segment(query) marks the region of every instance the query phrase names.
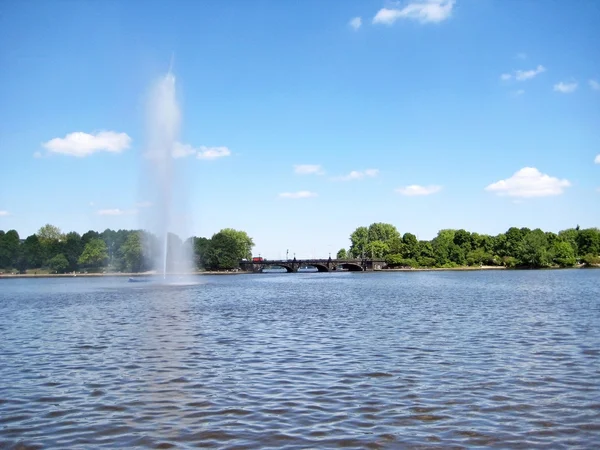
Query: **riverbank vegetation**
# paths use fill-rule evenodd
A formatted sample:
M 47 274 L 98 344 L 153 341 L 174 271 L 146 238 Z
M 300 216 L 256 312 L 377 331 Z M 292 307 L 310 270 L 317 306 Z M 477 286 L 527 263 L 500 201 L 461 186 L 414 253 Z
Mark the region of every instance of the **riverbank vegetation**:
M 514 227 L 496 236 L 474 233 L 463 230 L 443 229 L 431 240 L 420 240 L 412 233 L 401 234 L 394 225 L 383 223 L 374 223 L 356 229 L 350 236 L 350 248 L 338 251 L 337 258 L 380 258 L 385 260 L 388 268 L 447 268 L 487 266 L 518 268 L 570 267 L 580 264 L 592 266 L 600 265 L 600 230 L 596 228 L 581 229 L 577 227 L 555 233 Z M 0 272 L 36 273 L 107 272 L 142 272 L 162 269 L 162 250 L 159 239 L 151 233 L 141 230 L 121 230 L 89 231 L 81 235 L 75 232 L 64 233 L 55 226 L 45 225 L 34 234 L 22 240 L 16 230 L 0 231 Z M 193 237 L 183 242 L 177 235 L 169 234 L 167 250 L 167 270 L 177 270 L 177 261 L 186 256 L 199 270 L 233 270 L 238 268 L 241 259 L 251 259 L 254 242 L 244 231 L 227 228 L 214 234 L 211 238 Z
M 113 230 L 107 229 L 101 233 L 91 230 L 81 235 L 75 232 L 63 233 L 58 227 L 48 224 L 39 229 L 36 233 L 22 240 L 16 230 L 0 231 L 0 272 L 66 273 L 77 272 L 99 273 L 106 272 L 141 272 L 155 270 L 162 270 L 162 251 L 160 240 L 151 233 L 141 230 Z M 170 233 L 167 240 L 167 270 L 177 270 L 177 262 L 185 258 L 192 260 L 197 269 L 216 270 L 229 270 L 237 268 L 241 259 L 250 259 L 253 241 L 246 232 L 227 228 L 215 233 L 211 238 L 193 237 L 183 242 L 178 236 Z
M 444 229 L 439 231 L 436 237 L 430 241 L 420 240 L 412 233 L 401 234 L 394 225 L 383 223 L 374 223 L 367 227 L 363 226 L 358 228 L 350 235 L 351 244 L 349 249 L 342 249 L 337 253 L 337 258 L 383 258 L 390 268 L 399 267 L 427 267 L 450 268 L 469 266 L 501 266 L 509 268 L 521 267 L 526 268 L 571 267 L 577 264 L 596 265 L 600 264 L 600 228 L 579 229 L 579 226 L 561 231 L 557 234 L 536 229 L 512 227 L 505 232 L 494 236 L 469 232 L 465 230 Z

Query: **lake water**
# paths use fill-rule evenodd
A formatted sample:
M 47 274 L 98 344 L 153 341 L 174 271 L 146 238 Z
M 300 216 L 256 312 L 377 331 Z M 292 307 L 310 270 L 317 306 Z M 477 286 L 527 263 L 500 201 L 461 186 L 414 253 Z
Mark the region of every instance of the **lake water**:
M 287 274 L 197 276 L 194 284 L 159 286 L 148 283 L 128 283 L 126 278 L 0 279 L 0 448 L 277 448 L 600 448 L 600 270 L 565 270 L 561 271 L 514 271 Z

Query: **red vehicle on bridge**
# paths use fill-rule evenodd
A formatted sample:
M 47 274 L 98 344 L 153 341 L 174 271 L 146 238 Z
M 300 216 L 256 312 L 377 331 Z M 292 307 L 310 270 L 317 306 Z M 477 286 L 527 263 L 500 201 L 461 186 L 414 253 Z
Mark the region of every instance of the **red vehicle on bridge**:
M 253 257 L 252 260 L 254 262 L 262 262 L 263 260 L 263 258 L 261 257 Z

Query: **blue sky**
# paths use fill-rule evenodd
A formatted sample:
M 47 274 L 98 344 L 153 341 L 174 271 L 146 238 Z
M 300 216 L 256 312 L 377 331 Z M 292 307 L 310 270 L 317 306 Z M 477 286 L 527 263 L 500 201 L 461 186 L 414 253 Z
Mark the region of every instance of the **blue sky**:
M 209 236 L 223 227 L 244 229 L 256 240 L 255 253 L 272 258 L 285 256 L 286 249 L 300 257 L 325 256 L 349 245 L 348 236 L 358 226 L 380 221 L 430 240 L 441 228 L 461 228 L 494 235 L 516 225 L 555 231 L 572 226 L 600 226 L 600 27 L 600 5 L 596 0 L 539 2 L 491 0 L 315 1 L 292 2 L 235 0 L 225 2 L 167 1 L 24 1 L 0 4 L 0 229 L 16 228 L 23 237 L 49 222 L 67 230 L 138 228 L 148 204 L 140 179 L 147 137 L 145 108 L 150 86 L 173 66 L 181 115 L 181 129 L 174 160 L 179 190 L 186 203 L 187 226 L 197 236 Z

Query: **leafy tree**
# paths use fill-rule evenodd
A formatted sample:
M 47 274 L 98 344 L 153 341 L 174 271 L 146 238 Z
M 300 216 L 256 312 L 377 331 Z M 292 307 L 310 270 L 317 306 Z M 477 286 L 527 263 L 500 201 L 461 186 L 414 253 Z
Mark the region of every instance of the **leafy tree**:
M 98 232 L 93 230 L 89 230 L 89 231 L 83 234 L 81 238 L 83 246 L 87 245 L 87 243 L 92 239 L 99 238 L 102 236 Z
M 106 243 L 103 240 L 98 238 L 94 238 L 89 241 L 85 246 L 80 258 L 79 259 L 79 264 L 93 268 L 97 268 L 104 264 L 108 258 L 108 255 Z
M 551 252 L 553 256 L 553 261 L 557 264 L 562 267 L 567 267 L 572 266 L 576 263 L 576 259 L 574 250 L 572 246 L 567 242 L 559 240 L 555 240 L 552 246 Z
M 208 257 L 208 252 L 210 245 L 211 240 L 204 237 L 194 237 L 193 242 L 196 265 L 197 268 L 204 268 Z
M 368 241 L 371 242 L 380 241 L 384 243 L 388 243 L 390 241 L 395 238 L 400 238 L 400 234 L 396 228 L 396 227 L 390 224 L 384 223 L 374 223 L 369 226 L 367 234 Z
M 389 253 L 389 248 L 388 244 L 384 242 L 379 240 L 375 240 L 367 244 L 366 253 L 370 258 L 381 258 L 385 256 L 385 255 Z
M 471 244 L 472 240 L 471 233 L 470 233 L 463 229 L 460 229 L 455 232 L 453 242 L 462 249 L 463 249 L 463 254 L 472 250 Z
M 558 233 L 559 238 L 570 245 L 573 249 L 575 256 L 580 255 L 578 247 L 578 240 L 579 230 L 574 228 L 563 230 Z
M 141 270 L 143 263 L 143 250 L 142 239 L 139 233 L 134 232 L 128 235 L 126 242 L 120 247 L 120 252 L 125 262 L 126 269 L 131 272 L 138 272 Z
M 414 234 L 410 233 L 405 233 L 402 237 L 402 243 L 404 244 L 403 253 L 406 258 L 416 258 L 419 253 L 419 244 L 417 238 Z
M 544 267 L 550 265 L 551 261 L 551 256 L 547 248 L 547 238 L 544 232 L 540 229 L 536 229 L 526 234 L 520 247 L 520 254 L 519 258 L 522 264 L 533 267 Z
M 9 268 L 16 265 L 16 261 L 19 253 L 19 248 L 20 240 L 18 232 L 15 230 L 10 230 L 4 234 L 0 238 L 0 267 Z
M 56 255 L 48 261 L 48 267 L 53 271 L 59 273 L 63 273 L 68 269 L 69 263 L 66 257 L 62 254 Z
M 28 268 L 40 268 L 44 261 L 44 255 L 42 247 L 38 237 L 36 234 L 34 234 L 27 237 L 21 246 L 22 263 Z
M 78 267 L 78 260 L 83 250 L 83 246 L 81 240 L 81 236 L 75 232 L 71 232 L 66 234 L 64 243 L 63 247 L 64 255 L 67 259 L 68 263 L 68 271 L 75 271 Z
M 347 256 L 347 252 L 345 248 L 341 248 L 337 253 L 336 258 L 339 259 L 347 259 L 348 255 Z
M 369 235 L 367 227 L 358 227 L 350 236 L 351 243 L 350 250 L 350 255 L 354 258 L 361 258 L 366 252 L 369 241 Z
M 40 241 L 43 245 L 49 241 L 60 241 L 64 239 L 64 235 L 59 228 L 50 224 L 46 224 L 38 230 L 37 234 Z
M 588 229 L 579 230 L 577 240 L 577 242 L 580 254 L 585 255 L 589 254 L 596 255 L 600 254 L 600 230 L 596 228 L 590 228 Z
M 249 237 L 246 232 L 228 228 L 226 228 L 213 235 L 207 253 L 207 267 L 214 269 L 231 269 L 239 267 L 239 261 L 243 259 L 250 259 L 252 255 L 252 249 L 254 245 L 253 239 Z

